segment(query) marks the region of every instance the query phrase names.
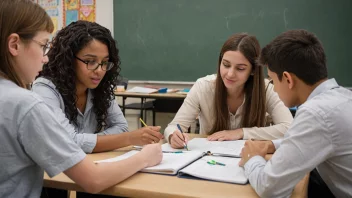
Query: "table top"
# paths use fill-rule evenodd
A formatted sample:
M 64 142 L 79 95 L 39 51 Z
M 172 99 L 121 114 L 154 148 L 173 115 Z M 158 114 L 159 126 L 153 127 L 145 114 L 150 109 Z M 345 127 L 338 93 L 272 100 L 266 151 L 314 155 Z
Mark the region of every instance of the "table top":
M 157 198 L 162 197 L 207 197 L 211 198 L 218 197 L 232 197 L 236 194 L 236 197 L 244 197 L 248 198 L 253 197 L 259 197 L 256 193 L 250 185 L 251 184 L 241 185 L 233 184 L 210 181 L 179 178 L 177 176 L 173 176 L 145 173 L 137 173 L 124 181 L 101 192 L 101 194 L 121 196 L 132 197 L 153 197 Z M 78 191 L 83 191 L 83 189 L 62 173 L 50 179 L 46 173 L 44 177 L 44 186 L 49 187 L 69 190 Z M 87 157 L 92 160 L 100 160 L 115 157 L 123 154 L 132 148 L 132 146 L 108 152 L 92 154 L 88 154 Z M 308 184 L 308 178 L 309 174 L 307 174 L 296 186 L 291 197 L 306 197 Z M 191 134 L 191 138 L 198 137 L 203 137 L 205 135 Z M 267 158 L 272 157 L 269 154 Z

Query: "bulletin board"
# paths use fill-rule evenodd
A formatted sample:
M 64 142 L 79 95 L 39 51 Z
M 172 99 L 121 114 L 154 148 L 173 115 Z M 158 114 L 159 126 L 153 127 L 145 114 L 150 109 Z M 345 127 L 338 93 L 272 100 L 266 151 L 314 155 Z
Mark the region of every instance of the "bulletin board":
M 55 35 L 57 31 L 75 21 L 80 20 L 84 20 L 88 21 L 95 22 L 96 18 L 96 0 L 31 0 L 36 3 L 37 3 L 44 8 L 53 21 L 54 27 L 53 35 Z
M 63 8 L 63 22 L 64 26 L 68 25 L 72 22 L 79 20 L 84 20 L 88 21 L 95 22 L 96 15 L 96 11 L 95 6 L 96 5 L 95 0 L 63 0 L 64 5 Z

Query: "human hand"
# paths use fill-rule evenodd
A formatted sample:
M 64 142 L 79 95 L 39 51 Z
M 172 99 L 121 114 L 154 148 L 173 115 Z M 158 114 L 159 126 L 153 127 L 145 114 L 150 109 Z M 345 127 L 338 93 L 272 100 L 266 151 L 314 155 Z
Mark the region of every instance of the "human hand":
M 174 149 L 180 148 L 184 148 L 185 144 L 187 144 L 188 140 L 189 140 L 189 138 L 188 134 L 184 133 L 182 134 L 179 130 L 175 130 L 174 133 L 169 136 L 169 142 L 172 148 L 176 148 Z
M 240 129 L 230 130 L 226 130 L 217 132 L 207 137 L 207 140 L 212 141 L 229 141 L 234 140 L 243 139 L 243 135 L 244 135 L 243 131 L 240 127 Z
M 241 159 L 238 165 L 243 167 L 248 160 L 254 156 L 258 155 L 263 157 L 264 158 L 267 153 L 268 148 L 268 144 L 266 144 L 258 143 L 258 141 L 248 140 L 245 143 L 244 147 L 242 148 L 241 155 Z
M 157 143 L 162 139 L 164 139 L 164 137 L 160 132 L 160 126 L 147 126 L 131 132 L 130 139 L 131 144 L 136 145 L 144 145 L 148 144 Z
M 160 144 L 156 143 L 157 144 L 153 144 L 145 145 L 141 151 L 139 153 L 142 158 L 143 158 L 146 163 L 146 167 L 154 166 L 158 164 L 162 161 L 163 156 L 161 146 Z

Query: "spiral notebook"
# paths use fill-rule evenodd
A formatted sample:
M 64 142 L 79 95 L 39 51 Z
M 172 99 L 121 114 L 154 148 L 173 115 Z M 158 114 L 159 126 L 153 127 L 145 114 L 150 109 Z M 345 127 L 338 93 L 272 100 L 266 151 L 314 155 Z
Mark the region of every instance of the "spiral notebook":
M 248 183 L 248 178 L 245 176 L 244 169 L 238 165 L 240 158 L 219 157 L 209 156 L 205 156 L 203 157 L 184 168 L 179 171 L 178 177 L 184 178 L 195 179 L 195 178 L 200 179 L 215 181 L 222 182 L 240 184 L 244 184 Z M 214 165 L 207 163 L 212 160 L 214 160 L 223 164 L 225 165 Z
M 195 151 L 188 151 L 190 152 L 184 151 L 186 152 L 178 153 L 163 153 L 163 158 L 160 164 L 159 164 L 155 166 L 142 169 L 141 172 L 153 173 L 171 175 L 176 175 L 180 169 L 181 169 L 190 164 L 204 155 L 203 152 Z M 126 159 L 141 151 L 132 150 L 120 156 L 104 160 L 96 161 L 94 162 L 97 163 L 111 162 L 120 161 Z

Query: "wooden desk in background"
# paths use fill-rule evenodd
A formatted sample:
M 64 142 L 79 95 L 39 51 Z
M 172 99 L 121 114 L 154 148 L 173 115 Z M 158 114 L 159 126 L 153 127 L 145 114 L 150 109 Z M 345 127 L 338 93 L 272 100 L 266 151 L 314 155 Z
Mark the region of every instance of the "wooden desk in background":
M 126 102 L 125 102 L 128 97 L 133 98 L 140 98 L 141 100 L 140 105 L 142 106 L 146 103 L 146 99 L 155 99 L 155 101 L 153 101 L 153 125 L 155 125 L 155 112 L 159 112 L 176 113 L 182 104 L 187 95 L 186 94 L 172 93 L 152 93 L 148 94 L 144 93 L 119 92 L 115 91 L 115 96 L 120 97 L 122 97 L 122 104 L 121 109 L 124 115 L 125 115 L 125 108 Z M 141 108 L 140 111 L 140 117 L 145 120 L 145 116 L 143 115 L 143 111 Z
M 172 176 L 144 173 L 137 173 L 124 181 L 101 192 L 100 194 L 130 197 L 149 197 L 157 198 L 166 197 L 170 198 L 177 197 L 207 197 L 211 198 L 226 197 L 246 197 L 244 198 L 259 197 L 256 193 L 250 185 L 251 184 L 244 185 L 240 185 L 210 181 L 179 178 L 176 176 Z M 50 179 L 46 173 L 44 176 L 44 186 L 54 188 L 75 191 L 83 191 L 83 189 L 62 173 Z M 117 150 L 109 152 L 93 154 L 88 154 L 88 158 L 94 161 L 115 157 L 124 154 L 128 148 L 131 149 L 132 147 L 121 148 L 121 152 Z M 309 174 L 307 174 L 296 186 L 291 197 L 294 198 L 301 198 L 307 196 L 308 179 Z M 190 138 L 199 137 L 205 137 L 207 136 L 196 134 L 190 134 Z

